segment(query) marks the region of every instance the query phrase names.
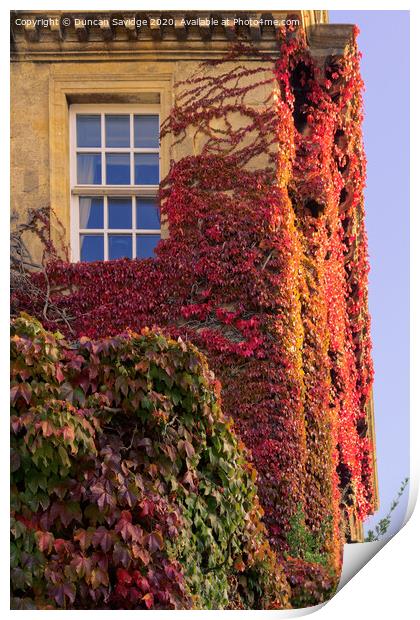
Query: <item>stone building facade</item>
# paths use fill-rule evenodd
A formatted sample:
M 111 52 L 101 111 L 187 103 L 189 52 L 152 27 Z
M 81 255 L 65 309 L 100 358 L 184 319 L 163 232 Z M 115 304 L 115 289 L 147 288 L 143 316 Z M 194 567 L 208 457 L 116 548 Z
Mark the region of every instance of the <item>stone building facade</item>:
M 230 43 L 243 38 L 250 41 L 260 49 L 267 52 L 276 50 L 276 32 L 283 21 L 294 20 L 313 32 L 318 44 L 324 45 L 326 32 L 316 28 L 326 22 L 326 11 L 299 11 L 293 15 L 280 11 L 271 14 L 259 13 L 194 13 L 85 13 L 79 14 L 32 12 L 12 13 L 11 71 L 12 151 L 12 210 L 23 213 L 29 208 L 49 205 L 65 228 L 67 243 L 71 241 L 71 190 L 70 117 L 72 106 L 82 105 L 105 106 L 121 111 L 129 105 L 138 110 L 155 110 L 163 120 L 168 114 L 176 98 L 176 83 L 193 74 L 202 60 L 223 57 Z M 183 157 L 192 146 L 187 142 L 172 151 L 168 140 L 163 140 L 160 149 L 160 178 L 168 172 L 170 159 Z M 268 85 L 257 94 L 264 102 L 270 89 Z M 72 248 L 73 258 L 79 253 Z
M 156 118 L 161 124 L 176 103 L 180 92 L 178 84 L 195 73 L 203 60 L 224 58 L 231 42 L 246 41 L 262 52 L 276 52 L 278 44 L 278 28 L 293 23 L 304 27 L 313 59 L 343 54 L 352 32 L 351 26 L 329 24 L 327 11 L 305 11 L 260 13 L 230 12 L 216 13 L 206 12 L 114 12 L 16 11 L 11 14 L 11 113 L 12 209 L 22 220 L 29 208 L 49 207 L 54 215 L 51 219 L 52 239 L 58 242 L 62 227 L 72 260 L 149 256 L 157 239 L 169 235 L 165 222 L 156 223 L 152 216 L 142 225 L 136 215 L 141 205 L 150 205 L 157 193 L 159 182 L 168 173 L 171 161 L 199 152 L 204 138 L 198 133 L 189 133 L 181 143 L 175 143 L 166 135 L 159 145 L 153 132 Z M 279 96 L 270 61 L 266 60 L 266 84 L 257 91 L 251 89 L 247 103 L 262 108 L 271 105 L 272 96 Z M 364 540 L 361 521 L 352 516 L 349 522 L 349 540 L 356 541 Z M 111 222 L 111 207 L 120 207 L 125 200 L 129 223 Z M 116 128 L 123 116 L 127 123 L 127 142 L 119 134 L 113 138 L 113 122 Z M 108 216 L 94 220 L 93 211 L 105 201 L 109 207 Z M 373 407 L 371 400 L 368 408 L 369 432 L 374 443 Z M 378 503 L 376 458 L 374 453 L 374 473 L 375 507 Z M 256 59 L 243 58 L 240 63 L 247 68 L 255 67 Z M 82 210 L 87 203 L 92 222 L 83 217 Z M 31 249 L 38 256 L 40 249 L 34 240 Z M 240 124 L 241 118 L 233 116 L 231 122 Z M 95 206 L 91 201 L 92 194 L 100 201 Z M 142 130 L 149 136 L 149 142 L 143 141 Z M 91 119 L 84 127 L 82 117 Z M 252 166 L 261 165 L 261 161 L 252 161 Z M 243 78 L 242 86 L 253 77 Z

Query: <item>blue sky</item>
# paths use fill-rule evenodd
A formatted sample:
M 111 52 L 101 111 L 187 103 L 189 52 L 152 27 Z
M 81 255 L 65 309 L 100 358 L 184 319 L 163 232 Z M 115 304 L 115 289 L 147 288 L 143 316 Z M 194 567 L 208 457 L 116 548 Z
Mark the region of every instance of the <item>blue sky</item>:
M 358 41 L 362 56 L 361 70 L 366 89 L 364 96 L 365 107 L 364 138 L 367 157 L 367 185 L 365 193 L 366 219 L 371 269 L 370 275 L 369 304 L 372 320 L 373 355 L 375 370 L 374 396 L 380 503 L 380 510 L 365 523 L 365 532 L 385 516 L 402 480 L 409 475 L 409 193 L 409 11 L 329 11 L 330 23 L 356 23 L 361 30 Z M 395 533 L 400 527 L 405 515 L 408 496 L 407 489 L 399 506 L 393 514 L 391 533 Z

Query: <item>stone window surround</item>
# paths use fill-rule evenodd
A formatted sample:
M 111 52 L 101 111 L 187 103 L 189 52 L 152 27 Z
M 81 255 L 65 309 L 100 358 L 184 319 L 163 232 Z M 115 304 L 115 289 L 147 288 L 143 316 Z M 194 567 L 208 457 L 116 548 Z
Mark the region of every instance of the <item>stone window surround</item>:
M 49 167 L 50 189 L 50 206 L 54 215 L 51 219 L 51 240 L 59 247 L 63 237 L 66 244 L 70 247 L 70 219 L 71 199 L 70 176 L 70 104 L 75 103 L 101 103 L 105 101 L 120 104 L 160 100 L 161 119 L 165 119 L 169 114 L 172 105 L 173 73 L 159 73 L 155 76 L 139 73 L 126 73 L 99 75 L 84 75 L 67 73 L 63 75 L 51 75 L 49 87 Z M 165 137 L 161 143 L 161 178 L 165 177 L 169 170 L 169 138 Z M 162 221 L 162 238 L 167 237 L 168 231 L 164 221 Z

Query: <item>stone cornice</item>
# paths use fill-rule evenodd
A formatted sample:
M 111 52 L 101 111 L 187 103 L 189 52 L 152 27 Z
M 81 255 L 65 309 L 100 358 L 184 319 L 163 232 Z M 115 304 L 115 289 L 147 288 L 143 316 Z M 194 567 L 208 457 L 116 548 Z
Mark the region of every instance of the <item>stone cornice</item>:
M 258 49 L 268 51 L 276 49 L 277 32 L 285 20 L 297 20 L 307 30 L 320 24 L 327 24 L 328 18 L 327 11 L 318 10 L 266 12 L 226 11 L 221 12 L 153 11 L 140 12 L 128 11 L 89 11 L 81 12 L 53 11 L 11 11 L 11 60 L 59 61 L 72 60 L 88 60 L 133 59 L 133 57 L 156 58 L 164 60 L 182 58 L 201 58 L 216 56 L 225 53 L 229 42 L 243 40 L 252 42 Z

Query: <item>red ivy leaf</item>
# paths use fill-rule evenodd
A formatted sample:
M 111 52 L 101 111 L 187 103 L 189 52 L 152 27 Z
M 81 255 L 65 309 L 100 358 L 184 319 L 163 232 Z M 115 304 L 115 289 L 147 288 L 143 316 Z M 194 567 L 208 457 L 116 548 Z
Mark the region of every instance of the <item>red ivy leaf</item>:
M 164 546 L 164 541 L 162 535 L 159 531 L 155 531 L 153 532 L 147 536 L 147 543 L 150 550 L 153 553 L 158 550 L 162 550 Z
M 62 607 L 65 605 L 65 596 L 69 599 L 70 603 L 74 602 L 76 594 L 76 589 L 74 584 L 60 584 L 50 590 L 51 594 L 54 599 L 59 606 Z
M 30 404 L 32 393 L 32 389 L 30 385 L 26 383 L 19 383 L 11 388 L 10 395 L 11 393 L 11 401 L 13 406 L 19 399 L 19 398 L 23 398 L 28 405 Z
M 107 572 L 100 568 L 96 568 L 92 570 L 90 577 L 90 582 L 93 588 L 93 589 L 97 589 L 100 585 L 109 586 L 109 578 Z
M 47 532 L 37 531 L 35 534 L 37 541 L 38 547 L 41 552 L 49 554 L 52 549 L 54 541 L 54 537 L 51 532 Z
M 102 550 L 106 553 L 111 549 L 113 541 L 110 532 L 104 527 L 102 526 L 97 529 L 93 535 L 92 542 L 95 547 L 100 546 Z
M 71 562 L 71 566 L 75 567 L 76 572 L 79 577 L 86 577 L 86 581 L 90 581 L 91 565 L 91 559 L 83 555 L 76 555 Z
M 57 365 L 56 367 L 56 371 L 55 375 L 58 382 L 61 383 L 64 381 L 65 377 L 62 370 L 61 365 Z
M 117 576 L 118 582 L 127 585 L 131 585 L 132 581 L 132 576 L 125 570 L 121 568 L 117 568 Z
M 145 603 L 146 607 L 149 609 L 153 606 L 154 602 L 154 597 L 152 593 L 148 593 L 144 595 L 142 599 Z
M 75 541 L 78 541 L 80 546 L 81 550 L 84 551 L 91 545 L 92 539 L 92 532 L 87 531 L 87 530 L 80 529 L 75 532 L 73 537 Z

